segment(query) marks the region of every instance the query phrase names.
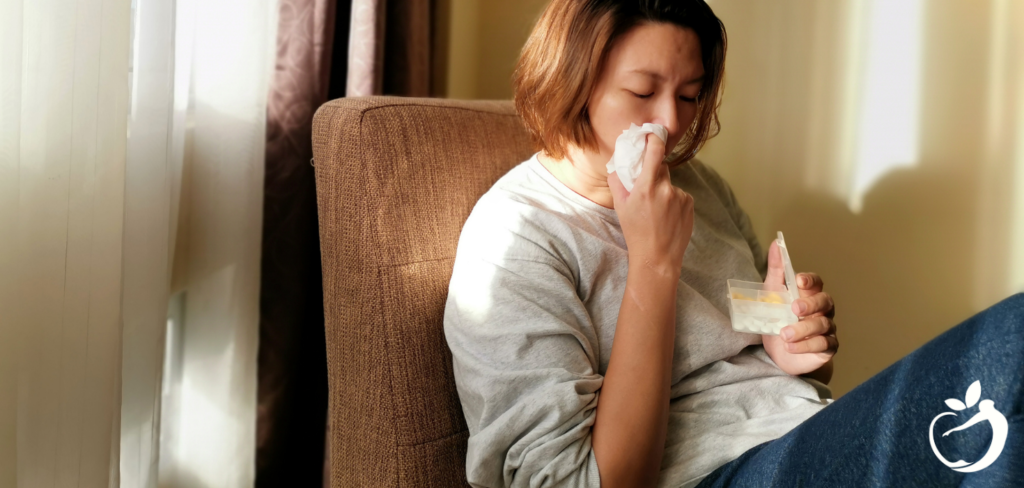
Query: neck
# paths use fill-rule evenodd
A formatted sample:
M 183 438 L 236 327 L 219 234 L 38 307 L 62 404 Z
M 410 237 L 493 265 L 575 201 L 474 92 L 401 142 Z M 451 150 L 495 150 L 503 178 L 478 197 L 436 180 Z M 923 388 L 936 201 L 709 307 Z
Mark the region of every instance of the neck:
M 613 209 L 614 205 L 612 195 L 607 182 L 607 176 L 606 165 L 609 158 L 604 157 L 600 154 L 587 151 L 581 151 L 576 148 L 570 148 L 566 157 L 559 160 L 549 157 L 543 150 L 538 156 L 539 160 L 551 174 L 576 193 L 593 202 L 606 208 Z

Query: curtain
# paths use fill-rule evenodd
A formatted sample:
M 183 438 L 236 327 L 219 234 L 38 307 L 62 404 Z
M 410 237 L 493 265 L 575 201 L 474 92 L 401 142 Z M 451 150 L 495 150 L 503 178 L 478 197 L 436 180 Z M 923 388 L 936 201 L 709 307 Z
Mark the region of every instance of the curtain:
M 248 487 L 254 484 L 259 296 L 267 95 L 273 67 L 278 3 L 273 0 L 177 0 L 175 22 L 176 70 L 185 86 L 174 86 L 186 94 L 181 193 L 177 219 L 171 287 L 172 302 L 166 347 L 166 377 L 162 388 L 163 406 L 159 476 L 161 486 L 204 487 Z
M 443 96 L 444 86 L 443 62 L 446 58 L 448 2 L 440 0 L 352 0 L 352 7 L 346 96 L 391 95 L 420 97 Z
M 184 124 L 187 106 L 188 70 L 175 70 L 175 32 L 168 20 L 175 16 L 174 2 L 167 1 L 140 0 L 133 4 L 130 52 L 127 158 L 125 185 L 122 312 L 123 316 L 121 382 L 121 486 L 156 486 L 158 473 L 160 411 L 163 346 L 175 242 L 177 210 L 181 199 L 181 178 L 185 137 Z
M 0 3 L 0 335 L 0 486 L 118 486 L 118 473 L 123 270 L 124 233 L 129 54 L 130 3 L 124 0 L 81 0 L 72 4 L 57 0 L 6 0 Z
M 277 1 L 266 0 L 6 0 L 0 3 L 0 486 L 252 486 L 254 474 L 259 281 L 267 93 L 274 52 Z
M 314 175 L 312 164 L 311 127 L 314 111 L 327 100 L 332 74 L 336 24 L 341 38 L 347 39 L 349 0 L 280 0 L 276 60 L 267 109 L 267 142 L 264 196 L 262 274 L 261 279 L 256 475 L 256 486 L 317 486 L 323 484 L 327 411 L 327 371 L 318 222 Z

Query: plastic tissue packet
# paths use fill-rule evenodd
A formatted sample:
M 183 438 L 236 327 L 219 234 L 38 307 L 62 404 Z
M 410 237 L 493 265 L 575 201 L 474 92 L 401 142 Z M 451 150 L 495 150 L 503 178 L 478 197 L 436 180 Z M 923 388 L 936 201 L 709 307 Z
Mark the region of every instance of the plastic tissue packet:
M 660 124 L 644 123 L 641 127 L 631 123 L 630 128 L 625 130 L 616 140 L 614 152 L 606 167 L 609 174 L 616 172 L 626 191 L 632 191 L 634 183 L 641 173 L 643 156 L 646 149 L 646 135 L 653 133 L 663 141 L 667 143 L 667 129 Z
M 730 314 L 733 329 L 738 332 L 779 335 L 781 328 L 798 322 L 798 318 L 791 310 L 792 301 L 799 298 L 794 269 L 781 230 L 777 239 L 784 266 L 785 286 L 736 280 L 727 280 Z

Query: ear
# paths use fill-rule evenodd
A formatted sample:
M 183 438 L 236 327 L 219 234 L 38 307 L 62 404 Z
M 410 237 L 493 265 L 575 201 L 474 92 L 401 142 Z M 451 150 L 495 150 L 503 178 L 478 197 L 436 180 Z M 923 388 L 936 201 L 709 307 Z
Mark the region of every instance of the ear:
M 784 264 L 781 255 L 781 250 L 779 249 L 777 240 L 773 239 L 769 248 L 768 255 L 768 264 L 767 275 L 764 284 L 785 285 Z

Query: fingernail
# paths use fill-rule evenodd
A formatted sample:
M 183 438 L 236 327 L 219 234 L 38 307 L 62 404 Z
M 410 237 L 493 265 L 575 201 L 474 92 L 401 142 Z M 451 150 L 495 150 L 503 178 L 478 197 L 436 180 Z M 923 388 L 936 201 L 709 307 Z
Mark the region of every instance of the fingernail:
M 800 313 L 802 313 L 806 312 L 807 308 L 807 307 L 806 303 L 802 302 L 797 302 L 797 306 Z
M 807 279 L 806 277 L 801 275 L 799 278 L 799 286 L 802 287 L 806 287 L 808 283 L 807 284 Z
M 793 335 L 793 331 L 791 329 L 787 329 L 782 332 L 782 333 L 784 340 L 788 340 L 792 339 Z

